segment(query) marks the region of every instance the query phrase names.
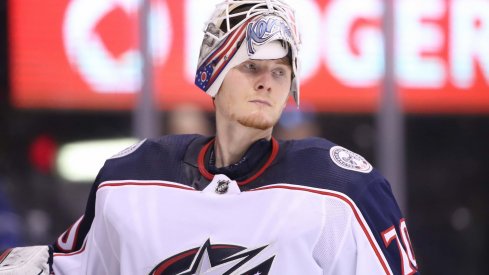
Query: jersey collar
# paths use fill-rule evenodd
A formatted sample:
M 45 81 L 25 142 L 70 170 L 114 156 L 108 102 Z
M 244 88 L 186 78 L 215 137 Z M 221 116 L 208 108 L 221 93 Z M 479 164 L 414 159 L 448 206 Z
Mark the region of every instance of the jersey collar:
M 242 186 L 247 184 L 253 181 L 261 175 L 270 165 L 276 157 L 278 153 L 279 149 L 279 143 L 272 136 L 271 143 L 271 151 L 265 163 L 258 169 L 258 167 L 254 167 L 253 171 L 257 171 L 255 173 L 248 177 L 242 180 L 237 181 L 238 185 Z M 214 173 L 208 170 L 206 166 L 206 156 L 213 147 L 215 140 L 215 138 L 213 138 L 201 148 L 198 157 L 198 168 L 203 177 L 210 181 L 214 178 Z M 254 153 L 249 149 L 245 156 L 250 153 Z M 264 163 L 259 160 L 255 163 Z M 213 169 L 216 170 L 221 170 L 219 169 Z

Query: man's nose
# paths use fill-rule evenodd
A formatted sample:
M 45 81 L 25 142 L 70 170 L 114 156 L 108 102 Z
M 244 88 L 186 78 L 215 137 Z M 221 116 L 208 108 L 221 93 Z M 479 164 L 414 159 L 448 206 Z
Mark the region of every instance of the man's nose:
M 257 79 L 255 85 L 255 90 L 260 91 L 265 91 L 270 92 L 272 88 L 272 79 L 271 72 L 267 71 L 263 71 L 265 72 L 261 72 L 257 77 Z

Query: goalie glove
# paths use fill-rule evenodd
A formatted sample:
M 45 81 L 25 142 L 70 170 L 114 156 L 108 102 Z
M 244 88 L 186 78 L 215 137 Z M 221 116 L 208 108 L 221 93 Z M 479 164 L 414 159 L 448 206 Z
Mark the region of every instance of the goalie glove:
M 51 271 L 52 259 L 52 248 L 49 246 L 30 246 L 28 247 L 18 247 L 9 249 L 0 255 L 0 275 L 16 275 L 20 274 L 24 275 L 49 275 Z

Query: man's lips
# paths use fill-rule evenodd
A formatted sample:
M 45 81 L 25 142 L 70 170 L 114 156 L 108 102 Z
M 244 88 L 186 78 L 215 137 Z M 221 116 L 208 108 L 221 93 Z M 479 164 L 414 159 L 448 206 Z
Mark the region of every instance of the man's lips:
M 250 100 L 249 102 L 261 104 L 271 107 L 272 106 L 268 101 L 259 99 L 254 99 L 256 100 Z

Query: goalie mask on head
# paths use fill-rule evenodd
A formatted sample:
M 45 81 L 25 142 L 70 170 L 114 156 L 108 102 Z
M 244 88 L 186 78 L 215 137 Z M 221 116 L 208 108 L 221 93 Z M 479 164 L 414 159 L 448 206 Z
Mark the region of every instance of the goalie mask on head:
M 300 43 L 299 35 L 295 21 L 294 10 L 282 0 L 227 0 L 217 5 L 215 12 L 206 24 L 205 33 L 200 52 L 195 81 L 197 86 L 211 96 L 215 97 L 228 71 L 234 67 L 249 59 L 256 60 L 263 60 L 278 59 L 289 56 L 292 68 L 292 80 L 290 93 L 299 107 L 299 78 L 298 74 L 299 68 L 298 54 Z

